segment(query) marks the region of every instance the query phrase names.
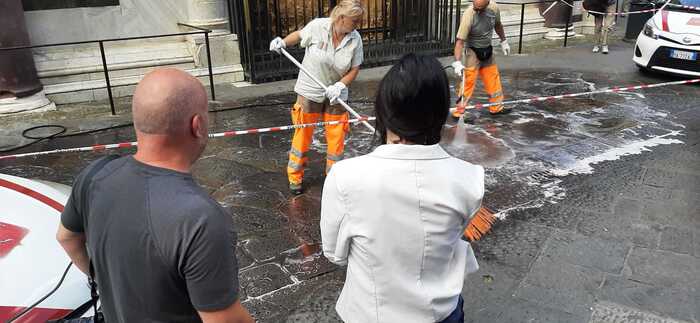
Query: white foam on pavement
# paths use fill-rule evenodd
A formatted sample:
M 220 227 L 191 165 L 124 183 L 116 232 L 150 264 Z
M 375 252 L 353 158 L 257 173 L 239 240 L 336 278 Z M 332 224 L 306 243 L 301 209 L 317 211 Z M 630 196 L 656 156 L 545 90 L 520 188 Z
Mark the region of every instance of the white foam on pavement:
M 639 154 L 645 151 L 650 151 L 649 147 L 671 144 L 682 144 L 683 141 L 669 137 L 673 137 L 681 135 L 680 131 L 674 131 L 667 134 L 650 138 L 645 140 L 637 141 L 613 148 L 600 154 L 588 157 L 577 161 L 572 165 L 565 168 L 552 170 L 552 174 L 556 176 L 564 176 L 572 174 L 592 174 L 594 170 L 592 166 L 601 162 L 616 160 L 623 156 Z

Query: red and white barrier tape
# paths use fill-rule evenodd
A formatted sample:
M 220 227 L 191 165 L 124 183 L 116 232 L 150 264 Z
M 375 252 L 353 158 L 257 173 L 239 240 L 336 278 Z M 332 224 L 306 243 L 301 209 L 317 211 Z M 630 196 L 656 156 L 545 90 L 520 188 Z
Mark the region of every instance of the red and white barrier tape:
M 594 94 L 610 93 L 614 93 L 618 92 L 660 87 L 674 85 L 678 85 L 696 83 L 700 83 L 700 79 L 690 79 L 692 80 L 687 80 L 668 82 L 653 84 L 648 84 L 624 87 L 614 87 L 610 89 L 577 93 L 557 95 L 554 96 L 538 97 L 493 103 L 469 105 L 462 107 L 452 108 L 451 112 L 457 111 L 462 112 L 468 109 L 477 109 L 501 105 L 507 105 L 521 103 L 527 103 L 538 102 L 583 96 Z
M 654 12 L 661 10 L 667 5 L 672 5 L 668 0 L 662 7 L 658 8 L 643 10 L 638 11 L 618 12 L 609 13 L 607 12 L 601 12 L 592 10 L 588 10 L 584 8 L 580 9 L 592 14 L 603 15 L 624 16 L 643 13 Z M 558 1 L 572 8 L 576 8 L 573 5 L 565 1 Z M 695 7 L 687 6 L 681 6 L 688 9 L 696 9 Z M 673 5 L 675 6 L 679 6 L 681 5 Z
M 646 13 L 659 11 L 661 9 L 651 9 L 635 11 L 623 12 L 614 12 L 610 13 L 606 12 L 602 12 L 591 10 L 587 10 L 583 7 L 582 10 L 592 14 L 602 15 L 623 16 L 631 15 L 636 14 Z
M 331 125 L 335 125 L 349 123 L 351 124 L 361 122 L 372 121 L 376 119 L 375 117 L 364 117 L 349 120 L 331 121 L 327 121 L 315 123 L 292 125 L 278 127 L 262 128 L 234 131 L 229 131 L 220 133 L 210 134 L 209 137 L 212 138 L 229 137 L 250 134 L 272 132 L 289 130 L 301 128 Z M 47 151 L 27 153 L 11 155 L 0 156 L 0 160 L 7 159 L 11 159 L 24 157 L 46 155 L 60 153 L 76 152 L 99 151 L 121 148 L 128 148 L 137 146 L 137 142 L 126 142 L 122 143 L 101 145 L 96 145 L 84 147 L 70 148 Z

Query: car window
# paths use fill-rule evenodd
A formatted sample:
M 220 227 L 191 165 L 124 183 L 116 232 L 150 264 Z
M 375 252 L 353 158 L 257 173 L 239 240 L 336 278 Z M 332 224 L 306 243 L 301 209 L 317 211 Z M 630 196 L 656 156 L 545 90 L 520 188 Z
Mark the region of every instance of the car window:
M 666 8 L 671 11 L 680 11 L 691 12 L 696 13 L 694 12 L 700 13 L 700 9 L 694 9 L 696 8 L 691 9 L 686 7 L 684 9 L 680 6 L 688 6 L 693 7 L 700 8 L 700 0 L 671 0 Z M 664 5 L 665 1 L 656 2 L 657 7 Z
M 700 0 L 673 0 L 679 3 L 678 4 L 687 6 L 691 6 L 700 7 Z

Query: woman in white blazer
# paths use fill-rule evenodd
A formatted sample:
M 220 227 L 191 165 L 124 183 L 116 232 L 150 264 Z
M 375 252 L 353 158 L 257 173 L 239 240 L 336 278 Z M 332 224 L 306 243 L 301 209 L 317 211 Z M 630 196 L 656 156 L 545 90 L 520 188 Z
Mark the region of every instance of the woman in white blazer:
M 436 58 L 408 54 L 391 69 L 379 85 L 375 105 L 378 132 L 383 143 L 370 154 L 342 161 L 335 165 L 326 178 L 322 194 L 321 229 L 324 255 L 333 263 L 347 266 L 346 281 L 336 306 L 339 316 L 346 322 L 392 322 L 464 322 L 461 292 L 467 271 L 475 271 L 478 267 L 469 243 L 461 239 L 465 227 L 479 208 L 484 192 L 484 173 L 483 168 L 450 156 L 440 147 L 441 132 L 449 111 L 449 86 L 447 77 Z

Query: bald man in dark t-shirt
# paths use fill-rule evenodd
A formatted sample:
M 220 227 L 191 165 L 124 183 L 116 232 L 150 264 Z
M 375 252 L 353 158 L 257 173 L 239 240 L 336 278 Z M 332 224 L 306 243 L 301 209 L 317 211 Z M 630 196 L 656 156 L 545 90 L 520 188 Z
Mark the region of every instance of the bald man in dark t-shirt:
M 159 69 L 146 75 L 136 88 L 133 99 L 133 115 L 138 144 L 137 154 L 108 161 L 97 170 L 94 162 L 76 177 L 72 193 L 62 215 L 57 238 L 77 267 L 87 274 L 90 262 L 94 266 L 105 322 L 254 322 L 240 303 L 238 289 L 238 268 L 235 254 L 236 238 L 231 217 L 193 180 L 189 170 L 205 148 L 208 136 L 207 96 L 198 80 L 184 72 L 173 69 Z

